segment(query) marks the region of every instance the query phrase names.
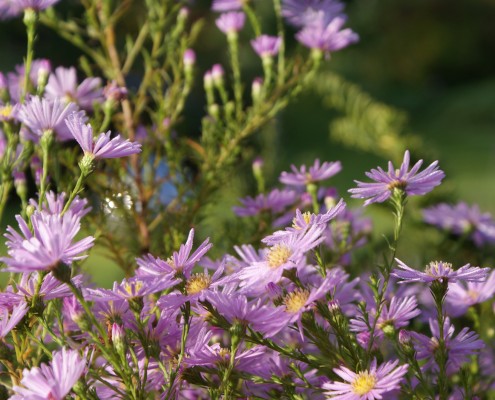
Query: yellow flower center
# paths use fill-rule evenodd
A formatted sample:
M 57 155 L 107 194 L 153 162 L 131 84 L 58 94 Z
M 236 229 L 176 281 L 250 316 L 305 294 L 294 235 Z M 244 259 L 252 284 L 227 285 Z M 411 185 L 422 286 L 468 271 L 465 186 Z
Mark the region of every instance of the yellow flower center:
M 272 247 L 269 251 L 267 257 L 267 261 L 269 266 L 274 269 L 279 267 L 286 263 L 292 254 L 292 250 L 286 246 L 278 244 Z
M 478 301 L 479 296 L 479 292 L 475 290 L 469 290 L 468 289 L 467 294 L 471 300 L 475 302 Z
M 395 180 L 388 184 L 388 188 L 391 192 L 392 191 L 396 188 L 402 190 L 406 189 L 408 183 L 402 180 Z
M 352 388 L 353 392 L 359 395 L 363 395 L 368 393 L 375 387 L 377 380 L 375 375 L 371 374 L 367 371 L 358 373 L 358 375 L 352 383 Z
M 286 295 L 284 299 L 284 303 L 286 307 L 286 311 L 290 313 L 296 313 L 303 307 L 304 307 L 310 295 L 310 291 L 303 289 L 296 289 L 296 290 Z
M 431 262 L 427 267 L 425 271 L 428 275 L 433 276 L 439 276 L 440 274 L 440 270 L 439 268 L 440 262 Z M 443 262 L 440 264 L 442 264 L 444 268 L 444 272 L 441 273 L 443 273 L 452 271 L 452 264 Z
M 306 224 L 309 224 L 311 219 L 311 213 L 309 212 L 304 212 L 302 215 L 304 220 Z M 301 227 L 297 225 L 296 218 L 294 218 L 293 221 L 293 228 L 297 229 L 301 229 Z
M 142 288 L 144 284 L 140 281 L 136 281 L 131 283 L 127 282 L 124 284 L 124 288 L 127 293 L 132 296 L 137 294 Z
M 7 105 L 0 107 L 0 117 L 7 118 L 9 118 L 11 115 L 13 109 L 12 105 Z
M 210 286 L 211 282 L 211 277 L 205 273 L 195 274 L 191 276 L 186 285 L 186 291 L 188 295 L 196 294 L 206 289 Z
M 167 257 L 166 263 L 173 267 L 173 268 L 177 268 L 176 267 L 173 257 L 169 257 L 168 259 Z

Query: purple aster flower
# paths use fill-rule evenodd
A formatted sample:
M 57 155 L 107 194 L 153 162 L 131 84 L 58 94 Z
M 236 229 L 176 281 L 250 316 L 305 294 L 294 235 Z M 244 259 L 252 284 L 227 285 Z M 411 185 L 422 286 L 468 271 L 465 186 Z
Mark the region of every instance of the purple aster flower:
M 142 279 L 138 277 L 133 277 L 128 279 L 124 279 L 120 284 L 114 282 L 112 290 L 106 289 L 87 289 L 86 293 L 88 298 L 94 300 L 104 299 L 109 300 L 130 300 L 139 298 L 171 288 L 181 281 L 180 280 L 169 277 L 150 280 L 152 279 Z
M 495 271 L 492 271 L 485 282 L 472 282 L 462 283 L 458 282 L 450 285 L 446 297 L 446 307 L 448 314 L 455 317 L 463 315 L 467 310 L 471 306 L 482 303 L 492 298 L 495 292 Z
M 308 170 L 304 164 L 299 170 L 293 165 L 291 165 L 292 173 L 286 172 L 284 171 L 280 176 L 279 181 L 287 185 L 299 187 L 308 185 L 308 184 L 328 179 L 341 171 L 342 167 L 340 162 L 325 162 L 320 165 L 320 162 L 317 158 L 313 164 Z
M 86 78 L 79 86 L 77 79 L 75 67 L 68 68 L 58 67 L 49 77 L 45 90 L 45 94 L 46 98 L 53 100 L 60 98 L 64 100 L 67 103 L 73 102 L 79 105 L 83 110 L 92 110 L 94 101 L 103 101 L 101 85 L 101 78 Z
M 243 27 L 245 22 L 245 14 L 242 12 L 227 12 L 229 13 L 224 13 L 220 15 L 220 16 L 216 21 L 217 26 L 221 31 L 227 35 L 235 34 L 240 31 Z
M 20 215 L 16 215 L 21 234 L 8 225 L 6 236 L 7 240 L 8 257 L 1 257 L 0 260 L 7 265 L 6 271 L 17 272 L 29 272 L 39 270 L 51 270 L 57 267 L 59 263 L 70 264 L 74 261 L 83 259 L 87 256 L 81 254 L 93 246 L 94 238 L 90 236 L 74 242 L 75 237 L 80 231 L 80 217 L 69 212 L 62 215 L 52 215 L 37 211 L 31 217 L 32 233 L 27 224 Z
M 194 229 L 191 229 L 185 244 L 181 245 L 178 252 L 174 252 L 172 256 L 165 261 L 154 257 L 151 255 L 136 259 L 139 266 L 137 273 L 138 276 L 157 277 L 165 275 L 172 274 L 173 276 L 182 275 L 187 278 L 189 278 L 194 267 L 209 250 L 212 246 L 208 238 L 190 255 L 193 247 L 194 233 Z
M 447 373 L 452 374 L 458 371 L 463 364 L 468 361 L 471 356 L 476 353 L 485 346 L 482 340 L 480 340 L 478 335 L 467 328 L 464 328 L 454 337 L 455 328 L 451 323 L 449 318 L 445 318 L 443 334 L 448 356 L 447 365 Z M 439 346 L 440 333 L 439 328 L 438 321 L 430 318 L 429 323 L 433 337 L 431 338 L 419 333 L 413 332 L 410 333 L 413 339 L 415 348 L 417 352 L 416 356 L 418 360 L 428 359 L 427 363 L 423 365 L 422 369 L 429 370 L 438 371 L 438 366 L 435 361 L 435 354 Z
M 46 193 L 45 202 L 47 202 L 40 207 L 46 213 L 52 215 L 61 214 L 63 210 L 65 205 L 66 195 L 64 192 L 57 194 L 51 190 Z M 87 206 L 88 202 L 86 199 L 76 196 L 69 207 L 68 211 L 72 212 L 72 214 L 76 215 L 82 218 L 91 211 L 91 207 Z M 30 199 L 29 202 L 35 209 L 40 209 L 38 202 L 34 199 Z
M 9 316 L 9 308 L 0 308 L 0 338 L 4 338 L 20 321 L 26 314 L 28 312 L 29 308 L 25 302 L 22 302 L 12 307 L 12 311 Z
M 390 198 L 396 188 L 405 192 L 408 196 L 415 195 L 424 195 L 440 184 L 445 175 L 443 171 L 438 168 L 438 161 L 433 162 L 422 172 L 418 172 L 423 163 L 423 160 L 418 161 L 409 171 L 410 159 L 409 151 L 406 151 L 400 169 L 394 169 L 392 162 L 390 160 L 388 166 L 388 172 L 379 167 L 366 173 L 367 176 L 376 182 L 368 183 L 357 181 L 358 187 L 349 190 L 353 198 L 367 198 L 364 204 L 365 206 L 376 202 L 383 202 Z
M 284 238 L 291 235 L 296 235 L 301 233 L 301 231 L 309 229 L 312 226 L 319 226 L 323 229 L 327 228 L 329 222 L 335 218 L 345 210 L 346 204 L 341 198 L 339 203 L 325 213 L 316 215 L 309 212 L 302 213 L 298 208 L 296 211 L 296 215 L 293 220 L 293 225 L 282 231 L 277 231 L 273 234 L 266 237 L 261 241 L 267 244 L 273 245 L 280 242 Z
M 254 330 L 260 332 L 267 338 L 275 335 L 283 329 L 287 318 L 285 314 L 284 307 L 271 307 L 266 305 L 262 305 L 261 300 L 248 301 L 246 297 L 237 293 L 227 294 L 218 292 L 212 294 L 209 299 L 211 303 L 222 316 L 231 324 L 239 323 L 245 327 L 249 326 Z
M 96 138 L 93 137 L 93 130 L 90 124 L 85 124 L 84 118 L 78 113 L 72 113 L 66 118 L 65 122 L 69 130 L 73 137 L 79 144 L 83 150 L 86 156 L 98 159 L 118 158 L 141 152 L 141 144 L 125 140 L 118 135 L 112 139 L 110 139 L 111 132 L 102 133 Z
M 245 0 L 213 0 L 212 6 L 212 10 L 214 11 L 221 12 L 229 11 L 242 9 L 243 3 L 247 1 Z
M 325 20 L 330 21 L 335 17 L 342 14 L 344 8 L 344 4 L 337 0 L 283 0 L 282 5 L 282 15 L 293 25 L 297 27 L 303 27 L 313 24 L 322 17 L 322 13 Z
M 259 57 L 263 58 L 268 57 L 272 57 L 278 54 L 279 49 L 282 42 L 281 38 L 277 36 L 262 35 L 250 41 L 253 48 Z
M 398 366 L 399 360 L 389 361 L 377 367 L 377 362 L 375 358 L 371 363 L 369 370 L 354 372 L 345 367 L 337 368 L 333 371 L 345 381 L 341 382 L 336 381 L 323 384 L 322 388 L 326 390 L 325 394 L 331 398 L 337 400 L 369 400 L 382 399 L 384 394 L 399 388 L 402 380 L 408 369 L 408 365 Z
M 244 205 L 242 206 L 232 207 L 237 216 L 245 217 L 257 215 L 265 211 L 273 213 L 279 213 L 285 210 L 287 207 L 293 205 L 297 198 L 297 193 L 294 191 L 285 189 L 283 190 L 275 189 L 267 194 L 259 194 L 256 198 L 248 197 L 239 200 Z
M 305 26 L 301 31 L 296 34 L 296 39 L 308 48 L 327 53 L 335 52 L 355 43 L 359 40 L 359 36 L 349 28 L 342 29 L 348 18 L 342 15 L 336 16 L 330 21 L 325 20 L 323 13 L 316 19 L 315 23 Z
M 308 229 L 299 233 L 284 237 L 276 244 L 270 247 L 265 253 L 265 259 L 261 261 L 251 263 L 250 265 L 241 269 L 238 274 L 240 285 L 247 294 L 258 295 L 266 291 L 266 285 L 271 282 L 278 283 L 282 278 L 284 271 L 288 269 L 297 268 L 303 263 L 306 253 L 321 243 L 325 239 L 322 235 L 324 229 L 320 226 L 314 225 Z
M 477 247 L 481 247 L 486 244 L 495 244 L 495 222 L 490 213 L 481 213 L 477 205 L 470 206 L 463 202 L 456 205 L 451 205 L 443 203 L 433 207 L 423 210 L 423 215 L 425 222 L 436 226 L 446 231 L 459 236 L 467 234 Z
M 24 10 L 27 9 L 32 9 L 36 11 L 40 11 L 52 6 L 52 5 L 56 4 L 59 0 L 15 0 L 14 3 L 19 7 Z
M 21 383 L 23 387 L 14 385 L 13 390 L 16 394 L 11 399 L 19 400 L 22 399 L 39 399 L 62 400 L 67 396 L 73 387 L 82 375 L 86 367 L 86 362 L 82 359 L 77 351 L 64 348 L 60 351 L 54 352 L 52 360 L 49 365 L 43 364 L 39 367 L 35 367 L 30 370 L 24 369 Z
M 436 281 L 442 282 L 447 281 L 451 283 L 459 281 L 480 282 L 485 281 L 490 270 L 489 268 L 471 267 L 469 263 L 456 270 L 452 269 L 452 264 L 441 261 L 430 262 L 424 272 L 412 269 L 398 259 L 396 258 L 399 269 L 395 269 L 391 275 L 401 280 L 399 284 L 415 282 L 419 282 L 430 283 Z
M 64 104 L 60 99 L 50 100 L 34 96 L 27 101 L 19 110 L 18 118 L 22 122 L 30 129 L 33 134 L 40 138 L 45 133 L 50 131 L 55 132 L 60 140 L 67 140 L 72 138 L 64 122 L 65 119 L 68 115 L 77 111 L 77 107 L 74 103 Z M 84 120 L 83 114 L 79 114 L 81 119 Z

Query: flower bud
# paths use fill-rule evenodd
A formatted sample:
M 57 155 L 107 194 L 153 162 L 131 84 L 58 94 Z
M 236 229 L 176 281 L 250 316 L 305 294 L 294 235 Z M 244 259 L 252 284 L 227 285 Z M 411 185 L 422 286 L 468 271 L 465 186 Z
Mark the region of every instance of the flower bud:
M 263 78 L 258 77 L 253 80 L 252 84 L 251 93 L 253 101 L 253 103 L 257 103 L 261 98 L 262 94 Z
M 113 345 L 119 354 L 123 355 L 126 351 L 125 335 L 125 331 L 122 326 L 116 323 L 113 323 L 112 326 L 111 334 L 111 338 Z
M 213 81 L 213 83 L 217 86 L 221 86 L 223 85 L 224 71 L 223 67 L 219 64 L 215 64 L 212 68 L 211 73 Z

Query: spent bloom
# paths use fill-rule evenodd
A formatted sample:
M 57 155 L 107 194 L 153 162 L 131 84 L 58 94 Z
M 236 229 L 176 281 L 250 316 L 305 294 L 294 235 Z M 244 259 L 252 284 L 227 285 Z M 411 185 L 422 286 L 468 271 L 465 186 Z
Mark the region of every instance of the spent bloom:
M 50 364 L 43 364 L 39 367 L 35 367 L 30 370 L 24 369 L 21 382 L 22 386 L 14 386 L 13 390 L 16 394 L 10 398 L 15 400 L 26 399 L 39 399 L 62 400 L 64 399 L 81 376 L 86 368 L 86 363 L 80 356 L 76 350 L 68 350 L 65 348 L 52 354 L 53 358 Z
M 405 374 L 407 373 L 408 365 L 398 366 L 399 360 L 387 362 L 377 367 L 377 362 L 375 358 L 371 363 L 369 370 L 361 371 L 356 373 L 345 367 L 337 368 L 333 371 L 345 381 L 343 382 L 337 381 L 323 384 L 322 388 L 326 390 L 325 394 L 331 398 L 337 400 L 367 400 L 382 399 L 384 394 L 393 390 L 398 389 Z
M 431 283 L 437 281 L 442 282 L 446 281 L 452 283 L 459 281 L 480 282 L 485 280 L 490 270 L 489 268 L 472 267 L 469 263 L 456 270 L 452 269 L 452 264 L 441 261 L 435 261 L 430 263 L 422 273 L 422 271 L 414 270 L 398 259 L 396 259 L 399 269 L 395 269 L 391 274 L 400 280 L 398 284 L 414 282 L 418 282 Z
M 242 12 L 230 12 L 219 15 L 221 16 L 216 20 L 217 27 L 224 33 L 228 35 L 234 35 L 242 29 L 244 25 L 245 21 L 245 14 Z
M 424 195 L 440 184 L 445 175 L 443 171 L 438 168 L 438 161 L 433 162 L 425 170 L 418 172 L 423 163 L 423 160 L 418 161 L 409 171 L 410 161 L 410 152 L 406 151 L 401 165 L 399 169 L 395 169 L 390 160 L 388 166 L 388 171 L 384 171 L 380 166 L 365 174 L 375 182 L 368 183 L 357 181 L 358 187 L 349 190 L 353 198 L 367 199 L 364 204 L 365 206 L 377 202 L 383 202 L 390 198 L 395 189 L 401 189 L 407 196 L 416 195 Z
M 99 159 L 118 158 L 141 152 L 141 144 L 125 140 L 118 135 L 110 140 L 111 132 L 102 133 L 96 138 L 93 137 L 93 130 L 90 124 L 86 124 L 84 119 L 79 113 L 74 113 L 69 115 L 65 122 L 69 130 L 84 152 L 86 156 L 95 159 Z
M 480 247 L 486 244 L 495 244 L 495 222 L 490 213 L 481 213 L 479 207 L 475 205 L 470 206 L 463 202 L 454 205 L 450 205 L 445 203 L 423 210 L 423 215 L 424 221 L 441 229 L 458 236 L 467 235 L 473 241 L 476 246 Z
M 262 35 L 252 40 L 251 44 L 256 53 L 262 58 L 275 56 L 278 52 L 282 41 L 281 37 L 265 35 Z
M 317 159 L 311 167 L 307 168 L 304 164 L 298 170 L 293 164 L 291 167 L 292 172 L 282 172 L 279 178 L 280 182 L 290 186 L 294 186 L 298 187 L 305 186 L 311 183 L 326 180 L 341 171 L 342 167 L 340 162 L 323 162 L 321 165 L 319 160 Z

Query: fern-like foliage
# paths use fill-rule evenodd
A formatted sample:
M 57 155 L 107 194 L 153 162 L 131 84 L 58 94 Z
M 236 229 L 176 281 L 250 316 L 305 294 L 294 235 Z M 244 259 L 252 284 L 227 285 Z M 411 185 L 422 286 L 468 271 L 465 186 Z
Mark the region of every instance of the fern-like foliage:
M 337 74 L 326 71 L 320 74 L 314 81 L 314 89 L 322 96 L 325 105 L 341 114 L 332 120 L 330 127 L 330 134 L 333 139 L 347 146 L 369 152 L 396 161 L 401 161 L 405 148 L 421 153 L 422 142 L 419 136 L 407 132 L 408 117 L 406 113 L 374 99 L 355 84 L 349 82 Z

